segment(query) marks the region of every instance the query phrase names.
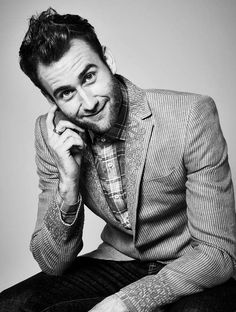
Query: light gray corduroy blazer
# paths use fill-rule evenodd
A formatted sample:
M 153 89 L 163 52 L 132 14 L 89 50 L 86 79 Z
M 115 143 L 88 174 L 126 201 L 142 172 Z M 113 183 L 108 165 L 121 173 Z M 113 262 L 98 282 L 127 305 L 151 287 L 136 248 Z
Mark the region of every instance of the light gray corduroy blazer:
M 226 144 L 221 131 L 216 107 L 213 100 L 207 96 L 162 90 L 142 90 L 126 79 L 119 76 L 127 86 L 129 102 L 129 111 L 125 152 L 127 188 L 127 205 L 132 226 L 132 232 L 123 228 L 121 224 L 114 218 L 104 196 L 97 174 L 89 145 L 84 155 L 81 177 L 81 193 L 84 204 L 107 223 L 102 234 L 103 241 L 129 257 L 144 260 L 156 260 L 168 264 L 152 279 L 150 288 L 150 277 L 142 279 L 134 285 L 136 291 L 132 292 L 128 285 L 117 294 L 131 307 L 136 306 L 135 302 L 140 302 L 143 293 L 158 290 L 160 280 L 166 289 L 167 303 L 181 296 L 221 283 L 232 276 L 235 265 L 236 253 L 236 228 L 233 189 L 228 161 Z M 61 218 L 59 209 L 63 203 L 57 192 L 59 175 L 48 142 L 44 115 L 38 118 L 36 124 L 36 159 L 42 192 L 39 197 L 39 205 L 36 226 L 31 242 L 31 248 L 34 256 L 43 270 L 49 273 L 58 274 L 64 270 L 78 254 L 82 247 L 83 205 L 78 209 L 74 222 L 68 226 Z

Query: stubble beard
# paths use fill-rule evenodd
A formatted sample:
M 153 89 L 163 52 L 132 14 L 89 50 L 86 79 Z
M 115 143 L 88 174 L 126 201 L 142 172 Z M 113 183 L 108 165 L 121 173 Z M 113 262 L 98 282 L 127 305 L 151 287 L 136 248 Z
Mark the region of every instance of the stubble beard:
M 105 108 L 104 109 L 108 110 L 105 117 L 101 118 L 102 119 L 97 122 L 81 121 L 76 121 L 77 125 L 88 130 L 90 130 L 94 132 L 94 133 L 103 134 L 107 132 L 113 127 L 116 122 L 118 118 L 119 113 L 122 99 L 121 91 L 118 83 L 116 79 L 114 78 L 112 82 L 113 86 L 112 85 L 112 90 L 110 93 L 108 101 Z

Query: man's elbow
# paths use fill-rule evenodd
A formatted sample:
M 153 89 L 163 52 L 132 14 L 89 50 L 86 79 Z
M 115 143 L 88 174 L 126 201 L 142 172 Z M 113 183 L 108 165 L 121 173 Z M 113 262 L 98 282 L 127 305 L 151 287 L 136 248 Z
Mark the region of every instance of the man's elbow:
M 230 255 L 225 251 L 220 250 L 215 250 L 210 256 L 209 260 L 209 265 L 212 269 L 212 273 L 213 281 L 214 286 L 224 283 L 234 275 L 236 271 L 236 259 Z
M 34 244 L 31 244 L 30 249 L 34 258 L 42 271 L 43 272 L 49 275 L 51 275 L 58 276 L 63 274 L 71 265 L 77 256 L 79 251 L 82 249 L 83 244 L 76 250 L 72 253 L 71 250 L 67 250 L 67 253 L 65 249 L 59 253 L 55 253 L 51 252 L 47 252 L 49 251 L 42 248 L 36 248 Z

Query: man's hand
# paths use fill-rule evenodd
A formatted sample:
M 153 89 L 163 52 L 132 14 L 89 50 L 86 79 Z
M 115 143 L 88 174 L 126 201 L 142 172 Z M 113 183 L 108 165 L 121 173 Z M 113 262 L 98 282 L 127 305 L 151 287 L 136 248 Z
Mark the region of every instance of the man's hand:
M 78 200 L 79 188 L 79 181 L 80 169 L 83 151 L 85 144 L 81 136 L 85 130 L 77 126 L 71 122 L 67 120 L 60 120 L 57 125 L 55 130 L 54 121 L 55 113 L 57 109 L 57 105 L 53 105 L 48 114 L 46 121 L 48 136 L 49 144 L 54 153 L 55 160 L 59 171 L 60 176 L 59 187 L 59 191 L 62 198 L 69 204 L 74 204 Z
M 128 312 L 128 310 L 127 308 L 121 299 L 116 295 L 113 295 L 106 298 L 101 302 L 96 305 L 90 312 Z

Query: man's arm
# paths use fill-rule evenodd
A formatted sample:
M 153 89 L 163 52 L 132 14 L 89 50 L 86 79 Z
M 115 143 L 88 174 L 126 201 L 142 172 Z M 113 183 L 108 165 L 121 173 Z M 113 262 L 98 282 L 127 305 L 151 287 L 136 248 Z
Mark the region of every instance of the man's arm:
M 184 161 L 187 173 L 186 194 L 188 225 L 192 239 L 191 244 L 192 250 L 165 266 L 158 274 L 145 277 L 121 289 L 117 294 L 126 305 L 129 311 L 150 311 L 175 301 L 184 296 L 199 292 L 207 288 L 215 286 L 224 282 L 232 276 L 236 266 L 236 227 L 233 189 L 227 154 L 227 147 L 220 128 L 217 111 L 214 103 L 208 96 L 193 104 L 189 117 L 184 156 Z
M 66 202 L 59 190 L 60 178 L 61 176 L 56 163 L 53 151 L 48 144 L 48 136 L 45 118 L 39 117 L 36 122 L 35 131 L 36 161 L 39 178 L 39 186 L 41 190 L 39 197 L 38 213 L 36 227 L 31 240 L 31 250 L 36 260 L 43 271 L 49 274 L 60 274 L 66 269 L 75 258 L 82 248 L 82 233 L 84 217 L 84 210 L 81 197 L 77 195 L 77 202 Z

